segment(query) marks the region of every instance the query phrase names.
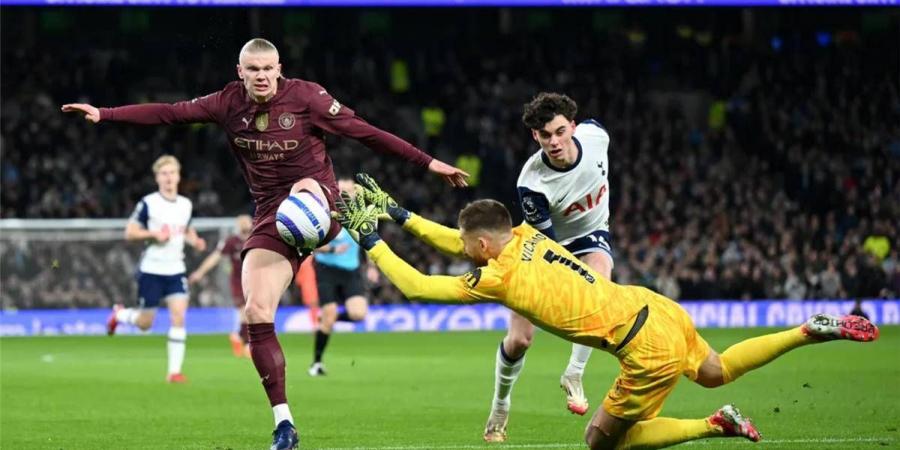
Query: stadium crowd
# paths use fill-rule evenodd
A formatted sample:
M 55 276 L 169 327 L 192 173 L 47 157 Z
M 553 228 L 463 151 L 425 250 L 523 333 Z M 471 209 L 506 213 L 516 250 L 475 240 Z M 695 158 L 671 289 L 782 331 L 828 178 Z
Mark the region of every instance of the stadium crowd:
M 337 37 L 328 32 L 277 32 L 285 75 L 318 81 L 364 118 L 473 173 L 472 189 L 454 190 L 402 163 L 377 155 L 353 141 L 334 139 L 329 149 L 339 175 L 367 171 L 414 212 L 453 226 L 456 212 L 471 198 L 494 197 L 504 202 L 519 220 L 515 184 L 522 162 L 538 148 L 520 121 L 521 105 L 542 89 L 564 92 L 580 103 L 579 119 L 596 118 L 610 133 L 612 233 L 616 264 L 612 276 L 620 283 L 645 285 L 675 299 L 852 298 L 900 295 L 900 95 L 897 39 L 882 39 L 872 46 L 863 32 L 836 30 L 827 43 L 799 33 L 778 41 L 729 34 L 726 30 L 699 31 L 674 20 L 659 28 L 625 21 L 571 38 L 524 39 L 543 24 L 538 20 L 488 38 L 473 25 L 460 36 L 438 35 L 425 42 L 408 42 L 403 34 L 364 30 Z M 59 37 L 3 49 L 2 142 L 0 212 L 3 218 L 126 217 L 142 195 L 154 189 L 149 164 L 162 152 L 174 153 L 183 161 L 182 192 L 194 201 L 195 216 L 233 215 L 250 210 L 248 193 L 220 130 L 211 125 L 175 127 L 89 126 L 58 111 L 61 103 L 85 99 L 98 105 L 187 99 L 215 91 L 234 78 L 232 69 L 239 42 L 215 42 L 215 52 L 202 43 L 161 52 L 156 39 L 107 41 L 68 53 Z M 128 298 L 134 259 L 127 251 L 96 244 L 13 242 L 0 240 L 3 307 L 105 306 Z M 430 251 L 387 224 L 384 238 L 410 262 L 429 273 L 463 273 L 471 267 Z M 379 285 L 374 303 L 403 301 L 397 290 Z M 78 269 L 53 273 L 60 254 L 78 263 Z M 392 26 L 403 29 L 410 18 L 396 17 Z

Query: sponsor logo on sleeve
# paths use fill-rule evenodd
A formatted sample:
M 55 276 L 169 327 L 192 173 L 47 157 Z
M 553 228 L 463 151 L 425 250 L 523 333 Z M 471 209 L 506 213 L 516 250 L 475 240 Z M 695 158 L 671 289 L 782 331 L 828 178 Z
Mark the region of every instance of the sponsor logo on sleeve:
M 523 211 L 526 217 L 529 222 L 536 222 L 540 220 L 540 216 L 534 201 L 533 197 L 528 196 L 523 198 Z
M 328 111 L 331 116 L 336 116 L 340 111 L 342 107 L 342 106 L 335 98 L 332 103 Z

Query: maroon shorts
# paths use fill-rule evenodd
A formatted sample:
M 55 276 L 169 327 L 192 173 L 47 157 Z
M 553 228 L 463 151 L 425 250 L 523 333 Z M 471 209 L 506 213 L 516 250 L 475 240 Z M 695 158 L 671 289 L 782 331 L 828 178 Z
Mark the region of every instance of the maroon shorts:
M 281 254 L 291 263 L 293 273 L 296 273 L 302 260 L 309 255 L 302 255 L 298 249 L 286 243 L 280 236 L 276 228 L 275 214 L 279 205 L 287 196 L 269 204 L 257 211 L 250 236 L 244 244 L 241 255 L 243 260 L 249 250 L 256 248 L 266 249 Z M 338 235 L 341 229 L 339 222 L 332 218 L 328 232 L 323 240 L 319 242 L 319 246 L 325 245 Z M 335 200 L 328 189 L 323 188 L 330 210 L 336 210 Z

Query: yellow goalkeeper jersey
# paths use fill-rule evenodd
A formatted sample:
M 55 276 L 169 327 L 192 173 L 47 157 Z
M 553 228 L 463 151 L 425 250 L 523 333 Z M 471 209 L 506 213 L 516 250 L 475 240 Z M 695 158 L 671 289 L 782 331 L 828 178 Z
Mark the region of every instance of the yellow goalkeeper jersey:
M 619 285 L 605 279 L 558 244 L 526 223 L 512 229 L 513 236 L 498 258 L 490 260 L 487 265 L 460 276 L 430 276 L 422 274 L 395 255 L 383 241 L 369 250 L 369 255 L 391 281 L 410 299 L 451 303 L 493 302 L 503 304 L 547 331 L 569 340 L 612 352 L 633 324 L 635 317 L 643 307 L 657 300 L 658 295 L 643 287 Z M 415 214 L 404 225 L 405 229 L 444 253 L 455 256 L 465 257 L 459 231 L 429 221 Z

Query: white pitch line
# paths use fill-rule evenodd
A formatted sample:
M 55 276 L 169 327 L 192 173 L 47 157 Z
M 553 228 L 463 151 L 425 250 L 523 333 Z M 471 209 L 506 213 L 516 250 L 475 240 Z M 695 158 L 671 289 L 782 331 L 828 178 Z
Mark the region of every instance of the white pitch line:
M 446 445 L 436 446 L 430 445 L 366 447 L 342 447 L 324 448 L 320 450 L 459 450 L 493 448 L 498 450 L 507 449 L 540 449 L 563 448 L 584 448 L 584 443 L 545 443 L 541 444 L 508 444 L 490 445 L 486 444 L 478 445 Z M 796 439 L 779 439 L 763 440 L 757 443 L 744 440 L 734 441 L 729 444 L 763 445 L 770 444 L 836 444 L 859 443 L 893 442 L 894 437 L 866 437 L 864 438 L 818 438 Z M 688 446 L 721 446 L 722 440 L 700 440 L 681 444 Z
M 496 444 L 492 445 L 487 443 L 480 445 L 448 445 L 436 446 L 432 445 L 426 446 L 397 446 L 375 447 L 349 447 L 323 448 L 319 450 L 433 450 L 482 449 L 489 448 L 501 450 L 504 449 L 522 449 L 545 448 L 577 448 L 584 444 L 574 443 L 557 443 L 535 444 Z
M 744 440 L 733 442 L 735 444 L 757 445 L 776 444 L 831 444 L 860 443 L 893 442 L 895 438 L 889 437 L 841 438 L 818 438 L 796 439 L 778 439 L 766 440 L 764 436 L 761 441 L 755 443 L 750 441 Z M 681 444 L 687 446 L 695 446 L 720 445 L 722 441 L 698 440 Z

